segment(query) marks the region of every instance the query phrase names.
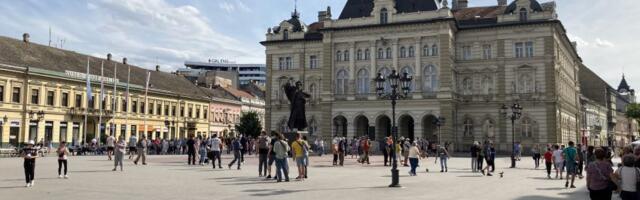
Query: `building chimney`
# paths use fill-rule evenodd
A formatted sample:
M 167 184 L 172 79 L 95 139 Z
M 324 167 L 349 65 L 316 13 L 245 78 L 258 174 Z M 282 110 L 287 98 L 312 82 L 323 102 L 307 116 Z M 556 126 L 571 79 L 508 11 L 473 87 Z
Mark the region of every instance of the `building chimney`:
M 156 71 L 159 72 L 160 70 L 160 66 L 158 65 L 156 65 Z
M 28 40 L 30 39 L 30 35 L 28 33 L 24 33 L 23 36 L 23 42 L 27 43 L 31 42 Z
M 498 0 L 498 6 L 506 6 L 507 4 L 507 0 Z
M 467 8 L 468 4 L 468 0 L 454 0 L 453 3 L 453 8 L 454 10 Z
M 109 53 L 107 55 L 107 61 L 111 61 L 112 59 L 112 55 L 113 54 Z
M 127 65 L 127 58 L 125 58 L 127 57 L 123 58 L 122 63 L 125 65 Z
M 331 20 L 331 8 L 329 7 L 328 6 L 326 11 L 319 11 L 318 14 L 318 19 L 319 23 L 321 21 Z

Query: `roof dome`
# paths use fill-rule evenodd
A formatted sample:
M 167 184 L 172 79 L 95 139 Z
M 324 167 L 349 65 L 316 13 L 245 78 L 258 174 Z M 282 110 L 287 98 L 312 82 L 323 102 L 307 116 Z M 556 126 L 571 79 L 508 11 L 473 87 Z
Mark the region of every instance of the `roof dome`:
M 543 11 L 543 9 L 540 3 L 536 0 L 529 0 L 530 2 L 530 8 L 534 11 L 539 12 Z M 516 11 L 517 7 L 516 2 L 519 0 L 515 0 L 517 1 L 514 1 L 510 4 L 509 4 L 505 10 L 505 14 L 513 13 Z

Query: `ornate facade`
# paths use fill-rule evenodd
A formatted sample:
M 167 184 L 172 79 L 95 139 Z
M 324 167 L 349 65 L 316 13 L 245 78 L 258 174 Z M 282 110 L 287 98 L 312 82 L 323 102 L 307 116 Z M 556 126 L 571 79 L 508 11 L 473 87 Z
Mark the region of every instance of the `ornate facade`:
M 368 134 L 378 140 L 390 134 L 392 119 L 390 101 L 377 99 L 373 78 L 379 73 L 387 75 L 393 70 L 413 76 L 411 91 L 407 99 L 398 101 L 396 120 L 400 136 L 437 140 L 438 128 L 432 123 L 436 117 L 446 117 L 446 123 L 440 128 L 442 140 L 452 142 L 457 150 L 467 149 L 474 141 L 493 140 L 501 151 L 510 151 L 513 128 L 516 140 L 527 146 L 534 144 L 561 143 L 578 140 L 580 107 L 579 102 L 578 69 L 582 62 L 557 16 L 554 2 L 541 4 L 534 0 L 518 0 L 487 7 L 466 7 L 466 1 L 456 1 L 453 8 L 448 8 L 446 2 L 382 0 L 360 1 L 348 0 L 338 19 L 333 19 L 330 8 L 319 13 L 317 22 L 307 25 L 300 21 L 298 13 L 294 11 L 291 18 L 268 30 L 265 41 L 267 70 L 266 129 L 285 131 L 288 114 L 288 102 L 282 91 L 282 85 L 291 80 L 301 80 L 312 97 L 307 110 L 311 133 L 327 137 L 338 135 L 349 137 Z M 522 117 L 515 122 L 515 127 L 498 112 L 502 104 L 510 105 L 519 102 L 524 108 Z

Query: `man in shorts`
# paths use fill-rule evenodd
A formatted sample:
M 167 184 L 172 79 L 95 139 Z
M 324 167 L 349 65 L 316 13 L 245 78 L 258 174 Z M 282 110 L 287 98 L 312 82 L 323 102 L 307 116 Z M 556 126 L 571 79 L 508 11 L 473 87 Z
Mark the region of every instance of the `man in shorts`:
M 109 160 L 113 160 L 112 159 L 111 155 L 113 154 L 115 147 L 115 137 L 111 135 L 109 135 L 106 140 L 107 150 L 108 161 Z
M 556 178 L 558 178 L 562 179 L 563 175 L 564 167 L 564 161 L 563 152 L 559 147 L 558 145 L 554 145 L 553 160 L 556 171 Z M 557 175 L 559 174 L 560 176 Z
M 563 151 L 563 153 L 565 161 L 565 165 L 567 172 L 567 174 L 565 186 L 567 189 L 569 186 L 569 178 L 571 175 L 571 188 L 577 188 L 574 186 L 575 176 L 576 178 L 577 164 L 576 158 L 577 156 L 577 151 L 575 147 L 573 146 L 575 145 L 573 141 L 569 141 L 569 147 L 565 148 Z
M 128 146 L 129 144 L 129 159 L 132 159 L 134 155 L 138 154 L 137 153 L 137 149 L 136 147 L 137 141 L 137 137 L 135 135 L 131 135 L 129 141 Z

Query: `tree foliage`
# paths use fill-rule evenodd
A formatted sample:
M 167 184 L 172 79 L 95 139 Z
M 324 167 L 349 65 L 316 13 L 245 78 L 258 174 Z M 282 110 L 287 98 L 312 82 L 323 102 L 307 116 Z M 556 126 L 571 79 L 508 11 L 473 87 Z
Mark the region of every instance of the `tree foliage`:
M 634 119 L 640 122 L 640 104 L 636 103 L 632 103 L 632 104 L 627 105 L 626 110 L 626 115 L 629 119 L 630 118 Z
M 238 133 L 251 137 L 255 137 L 259 136 L 263 128 L 260 121 L 258 113 L 254 111 L 250 111 L 248 112 L 244 112 L 241 114 L 240 121 L 235 127 L 238 132 Z

